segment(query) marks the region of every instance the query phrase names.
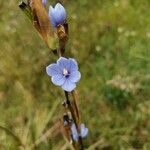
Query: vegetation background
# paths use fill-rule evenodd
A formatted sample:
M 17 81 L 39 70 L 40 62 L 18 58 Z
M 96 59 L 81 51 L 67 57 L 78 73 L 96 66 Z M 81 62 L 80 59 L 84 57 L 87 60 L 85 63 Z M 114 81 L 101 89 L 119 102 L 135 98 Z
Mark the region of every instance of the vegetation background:
M 82 120 L 90 130 L 88 138 L 84 139 L 84 144 L 87 149 L 92 150 L 97 150 L 101 149 L 110 150 L 130 150 L 137 149 L 150 150 L 150 54 L 150 0 L 87 0 L 64 0 L 63 3 L 68 13 L 68 18 L 70 37 L 66 54 L 67 56 L 76 58 L 79 63 L 80 70 L 82 74 L 82 78 L 78 85 L 78 89 L 80 97 L 80 111 L 82 116 Z M 18 7 L 19 0 L 6 1 L 0 0 L 0 125 L 10 130 L 20 139 L 27 149 L 31 149 L 31 145 L 43 134 L 52 127 L 55 122 L 62 117 L 62 109 L 61 102 L 64 98 L 62 90 L 51 83 L 45 71 L 45 67 L 49 64 L 56 61 L 57 58 L 49 51 L 42 41 L 33 27 L 28 21 Z M 35 148 L 41 150 L 50 149 L 54 150 L 65 149 L 71 149 L 61 135 L 54 136 L 50 135 Z M 14 150 L 19 149 L 17 140 L 12 137 L 11 133 L 0 128 L 0 150 Z M 48 1 L 54 5 L 57 1 Z

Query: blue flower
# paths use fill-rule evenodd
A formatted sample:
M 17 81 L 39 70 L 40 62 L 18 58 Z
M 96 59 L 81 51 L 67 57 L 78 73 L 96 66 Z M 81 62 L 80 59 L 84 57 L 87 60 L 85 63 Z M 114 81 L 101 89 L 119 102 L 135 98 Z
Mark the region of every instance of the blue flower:
M 74 122 L 71 127 L 71 129 L 73 140 L 77 142 L 79 140 L 79 136 L 75 125 Z M 81 131 L 80 136 L 83 138 L 85 138 L 88 134 L 89 131 L 88 128 L 86 128 L 84 124 L 81 124 L 80 127 L 80 133 Z
M 58 25 L 63 24 L 66 19 L 66 15 L 67 17 L 66 12 L 66 11 L 64 7 L 59 3 L 58 2 L 54 8 L 51 6 L 49 8 L 49 15 L 51 22 L 53 26 L 53 27 L 57 27 Z
M 80 80 L 81 76 L 80 72 L 78 70 L 78 65 L 75 59 L 69 58 L 69 59 L 62 57 L 60 57 L 57 62 L 57 63 L 52 64 L 46 67 L 46 71 L 48 75 L 52 77 L 51 79 L 53 84 L 58 85 L 56 86 L 61 86 L 65 91 L 70 92 L 76 88 L 76 83 Z
M 47 0 L 42 0 L 43 5 L 46 6 Z

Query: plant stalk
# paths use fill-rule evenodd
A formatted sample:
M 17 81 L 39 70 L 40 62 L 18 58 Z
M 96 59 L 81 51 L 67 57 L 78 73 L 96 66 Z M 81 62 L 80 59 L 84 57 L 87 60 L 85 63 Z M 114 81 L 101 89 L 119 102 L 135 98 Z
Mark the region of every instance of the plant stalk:
M 68 93 L 69 92 L 65 91 L 65 95 L 67 104 L 70 111 L 75 124 L 78 134 L 80 135 L 80 127 L 78 125 L 77 121 L 74 110 L 70 102 Z M 83 150 L 84 148 L 81 136 L 79 136 L 79 138 L 80 150 Z

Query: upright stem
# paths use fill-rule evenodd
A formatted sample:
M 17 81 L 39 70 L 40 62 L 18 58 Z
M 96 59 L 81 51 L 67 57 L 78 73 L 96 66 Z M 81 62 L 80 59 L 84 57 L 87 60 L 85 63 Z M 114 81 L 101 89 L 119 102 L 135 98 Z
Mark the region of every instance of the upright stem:
M 80 121 L 79 116 L 79 114 L 76 102 L 76 98 L 74 94 L 72 94 L 75 107 L 75 112 L 74 110 L 74 109 L 69 99 L 69 96 L 67 91 L 64 91 L 66 99 L 67 105 L 68 105 L 68 109 L 70 110 L 72 117 L 76 127 L 79 137 L 80 150 L 83 150 L 84 148 L 82 140 L 82 137 L 80 135 L 80 124 L 79 119 Z M 64 44 L 62 48 L 61 40 L 59 39 L 60 40 L 59 43 L 59 47 L 58 52 L 57 52 L 59 57 L 61 57 L 64 49 L 65 52 L 65 48 Z M 76 113 L 78 118 L 77 119 L 75 114 Z M 68 30 L 67 33 L 68 35 Z M 78 122 L 77 120 L 78 119 Z
M 83 150 L 84 148 L 81 136 L 80 135 L 80 127 L 78 125 L 75 114 L 74 110 L 71 104 L 69 99 L 68 92 L 64 91 L 65 93 L 66 100 L 68 107 L 68 108 L 70 111 L 75 124 L 77 131 L 79 135 L 79 143 L 81 147 L 80 146 L 80 150 Z

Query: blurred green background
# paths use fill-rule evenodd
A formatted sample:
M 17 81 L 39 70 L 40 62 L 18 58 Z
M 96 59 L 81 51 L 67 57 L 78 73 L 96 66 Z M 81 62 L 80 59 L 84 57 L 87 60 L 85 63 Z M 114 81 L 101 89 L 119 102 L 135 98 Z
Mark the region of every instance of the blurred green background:
M 84 144 L 87 149 L 92 150 L 131 150 L 135 149 L 146 150 L 150 150 L 150 54 L 150 0 L 87 0 L 64 0 L 63 3 L 68 13 L 68 19 L 70 35 L 66 56 L 73 57 L 77 59 L 82 74 L 82 78 L 78 84 L 78 90 L 80 97 L 79 103 L 82 120 L 90 130 L 88 138 L 84 139 Z M 63 110 L 61 103 L 64 98 L 62 90 L 51 83 L 50 78 L 46 75 L 45 68 L 48 64 L 56 61 L 57 57 L 50 52 L 42 41 L 33 27 L 28 21 L 18 7 L 18 0 L 5 1 L 0 0 L 0 125 L 12 131 L 15 135 L 19 137 L 27 149 L 31 149 L 31 145 L 46 131 L 51 128 L 56 121 L 62 117 Z M 70 149 L 63 136 L 50 136 L 44 139 L 44 142 L 40 143 L 35 149 L 43 150 L 48 149 L 57 150 L 62 149 Z M 0 150 L 15 150 L 19 149 L 19 144 L 10 133 L 6 132 L 0 128 Z M 51 1 L 52 5 L 57 1 Z

